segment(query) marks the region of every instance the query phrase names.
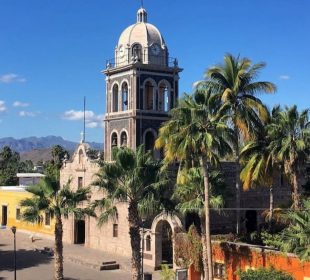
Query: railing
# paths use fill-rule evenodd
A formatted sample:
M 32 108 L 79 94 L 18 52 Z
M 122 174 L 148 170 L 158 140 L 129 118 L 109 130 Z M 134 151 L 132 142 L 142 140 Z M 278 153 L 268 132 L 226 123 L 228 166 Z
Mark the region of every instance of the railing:
M 146 64 L 162 66 L 169 67 L 178 67 L 178 62 L 176 58 L 163 56 L 147 55 L 143 55 L 143 57 L 138 56 L 134 57 L 133 56 L 130 58 L 125 56 L 121 57 L 118 57 L 106 60 L 106 69 L 112 69 L 118 67 L 134 64 L 138 64 L 138 63 L 142 64 Z

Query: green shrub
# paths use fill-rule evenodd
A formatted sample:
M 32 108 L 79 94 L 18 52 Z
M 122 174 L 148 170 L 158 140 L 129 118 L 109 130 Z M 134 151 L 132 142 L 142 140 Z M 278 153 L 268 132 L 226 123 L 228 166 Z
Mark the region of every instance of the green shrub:
M 293 280 L 295 279 L 291 276 L 281 271 L 278 271 L 272 268 L 267 269 L 263 268 L 262 268 L 255 270 L 251 270 L 251 269 L 244 272 L 240 272 L 239 274 L 240 276 L 240 280 Z
M 172 269 L 171 270 L 167 264 L 163 264 L 162 266 L 161 264 L 160 279 L 163 280 L 173 280 L 175 277 L 175 273 Z

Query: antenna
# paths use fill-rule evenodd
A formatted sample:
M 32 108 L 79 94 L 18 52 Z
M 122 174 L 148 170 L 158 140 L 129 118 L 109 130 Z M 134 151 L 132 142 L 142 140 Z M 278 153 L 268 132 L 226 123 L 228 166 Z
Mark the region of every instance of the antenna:
M 83 143 L 85 143 L 85 117 L 86 103 L 86 98 L 84 95 L 84 101 L 83 116 Z
M 141 0 L 141 5 L 142 9 L 144 6 L 144 2 L 145 1 Z

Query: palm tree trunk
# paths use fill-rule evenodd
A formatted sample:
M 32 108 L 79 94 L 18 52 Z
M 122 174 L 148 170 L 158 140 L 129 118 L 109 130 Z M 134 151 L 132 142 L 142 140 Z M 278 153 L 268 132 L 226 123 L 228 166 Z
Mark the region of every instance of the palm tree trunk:
M 55 272 L 54 279 L 57 280 L 63 280 L 63 241 L 62 243 L 63 235 L 63 229 L 62 220 L 60 215 L 56 215 L 55 232 L 54 231 L 55 237 Z
M 208 272 L 208 278 L 206 274 L 204 279 L 209 280 L 213 280 L 213 273 L 212 252 L 211 238 L 210 225 L 210 220 L 209 199 L 209 185 L 208 168 L 206 159 L 202 156 L 200 158 L 200 163 L 202 168 L 204 180 L 205 203 L 205 229 L 206 235 L 205 233 L 206 239 L 206 243 L 205 241 L 207 254 Z
M 128 210 L 129 230 L 132 253 L 131 266 L 132 264 L 131 273 L 131 279 L 134 280 L 140 280 L 142 279 L 141 272 L 141 255 L 140 248 L 141 244 L 140 227 L 137 203 L 133 202 L 131 202 L 130 201 Z
M 292 182 L 293 188 L 292 197 L 294 210 L 296 210 L 300 209 L 300 199 L 299 184 L 297 172 L 296 170 L 293 170 L 292 175 Z
M 236 179 L 235 177 L 236 183 L 235 187 L 236 189 L 236 234 L 239 235 L 240 233 L 240 213 L 241 201 L 240 176 L 240 167 L 239 163 L 240 159 L 239 142 L 239 135 L 238 130 L 239 129 L 235 128 L 236 140 Z
M 207 258 L 208 260 L 207 253 L 206 241 L 205 224 L 205 217 L 204 215 L 200 217 L 201 221 L 201 232 L 202 238 L 203 258 L 202 262 L 203 264 L 204 278 L 202 279 L 208 279 L 209 274 L 208 273 L 208 265 Z
M 269 210 L 269 221 L 268 219 L 269 227 L 269 231 L 272 231 L 273 216 L 274 206 L 273 188 L 273 187 L 271 184 L 270 189 L 270 193 Z

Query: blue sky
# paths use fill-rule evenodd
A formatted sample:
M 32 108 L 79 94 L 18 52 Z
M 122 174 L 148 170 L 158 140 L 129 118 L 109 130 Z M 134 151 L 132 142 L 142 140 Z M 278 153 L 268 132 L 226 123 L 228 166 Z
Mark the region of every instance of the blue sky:
M 123 29 L 136 21 L 136 12 L 140 5 L 139 0 L 0 0 L 0 137 L 12 136 L 16 138 L 53 135 L 62 136 L 67 140 L 79 141 L 83 125 L 80 112 L 83 107 L 83 96 L 87 97 L 88 123 L 86 140 L 102 142 L 103 132 L 100 122 L 105 111 L 105 80 L 100 71 L 105 68 L 105 60 L 113 57 L 114 48 Z M 301 108 L 310 107 L 310 85 L 309 81 L 310 69 L 310 30 L 310 0 L 219 0 L 215 1 L 207 0 L 145 0 L 144 5 L 148 13 L 148 21 L 158 27 L 165 39 L 171 56 L 178 58 L 180 66 L 184 68 L 180 81 L 180 92 L 191 92 L 193 82 L 202 79 L 203 73 L 208 67 L 221 62 L 225 53 L 249 57 L 255 62 L 265 61 L 267 65 L 259 79 L 273 81 L 279 87 L 275 96 L 260 96 L 268 105 L 281 104 L 296 104 Z

